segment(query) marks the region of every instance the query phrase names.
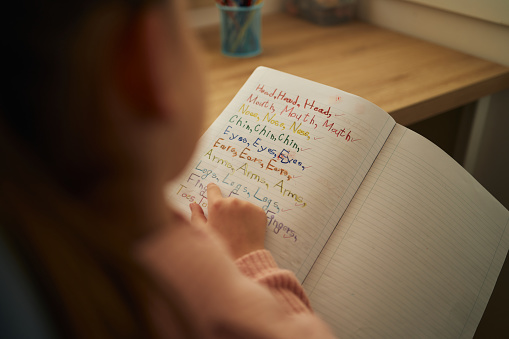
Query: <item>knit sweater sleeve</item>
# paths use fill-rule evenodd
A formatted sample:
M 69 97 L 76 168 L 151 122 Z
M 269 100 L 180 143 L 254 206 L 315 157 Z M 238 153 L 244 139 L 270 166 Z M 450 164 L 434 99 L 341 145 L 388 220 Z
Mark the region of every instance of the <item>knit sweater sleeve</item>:
M 278 268 L 271 254 L 265 250 L 255 251 L 234 261 L 224 244 L 215 234 L 205 229 L 184 224 L 173 226 L 145 240 L 137 249 L 137 258 L 153 279 L 159 288 L 158 295 L 150 299 L 154 306 L 151 315 L 156 331 L 163 337 L 181 338 L 188 337 L 181 325 L 187 323 L 182 318 L 192 321 L 189 328 L 196 333 L 197 338 L 277 338 L 322 339 L 334 337 L 327 325 L 312 312 L 307 297 L 295 276 L 292 272 Z M 177 318 L 165 298 L 161 294 L 178 306 L 181 317 Z
M 275 297 L 284 305 L 288 312 L 298 313 L 305 312 L 312 312 L 310 302 L 297 278 L 291 271 L 279 268 L 276 263 L 271 254 L 268 250 L 258 250 L 243 256 L 236 260 L 236 264 L 240 271 L 246 276 L 263 285 L 267 286 Z

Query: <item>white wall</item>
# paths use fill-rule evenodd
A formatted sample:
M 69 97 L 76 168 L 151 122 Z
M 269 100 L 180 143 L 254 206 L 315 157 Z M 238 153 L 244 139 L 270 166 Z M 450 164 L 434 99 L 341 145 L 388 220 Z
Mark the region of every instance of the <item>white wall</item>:
M 509 66 L 509 26 L 499 24 L 465 15 L 405 1 L 389 0 L 358 0 L 358 15 L 361 20 L 457 50 L 494 62 Z M 509 89 L 483 100 L 483 104 L 488 105 L 486 114 L 481 131 L 480 141 L 469 168 L 472 174 L 502 203 L 509 209 L 509 134 L 507 130 L 509 123 Z M 508 18 L 509 13 L 505 14 Z
M 358 16 L 363 20 L 387 28 L 453 48 L 481 58 L 509 66 L 509 26 L 506 26 L 483 20 L 405 1 L 389 0 L 358 0 Z M 219 23 L 218 9 L 212 6 L 194 9 L 189 12 L 191 25 L 198 27 Z M 263 13 L 282 11 L 284 0 L 265 0 L 263 9 Z M 505 1 L 509 2 L 509 0 L 489 0 L 493 1 Z M 503 15 L 509 18 L 509 13 Z M 483 3 L 483 0 L 475 0 Z
M 485 20 L 504 25 L 509 26 L 509 16 L 507 15 L 509 12 L 509 1 L 505 0 L 425 0 L 402 0 L 429 6 L 464 15 Z
M 404 1 L 390 0 L 358 0 L 358 15 L 362 20 L 387 28 L 458 50 L 468 54 L 498 63 L 509 66 L 509 26 L 495 23 L 422 5 Z

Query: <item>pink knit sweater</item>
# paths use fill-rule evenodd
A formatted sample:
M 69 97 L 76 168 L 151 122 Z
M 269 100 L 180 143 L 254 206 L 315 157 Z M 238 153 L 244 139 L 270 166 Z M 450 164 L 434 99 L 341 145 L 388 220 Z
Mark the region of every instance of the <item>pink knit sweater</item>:
M 202 338 L 334 338 L 329 329 L 312 311 L 308 300 L 301 286 L 292 272 L 278 268 L 270 253 L 264 249 L 246 255 L 234 262 L 222 241 L 211 232 L 183 222 L 182 224 L 166 229 L 143 242 L 137 252 L 141 262 L 146 266 L 170 301 L 180 306 L 185 318 L 190 319 L 195 337 Z M 168 302 L 154 298 L 153 318 L 161 337 L 183 338 L 185 335 L 179 322 L 168 306 Z

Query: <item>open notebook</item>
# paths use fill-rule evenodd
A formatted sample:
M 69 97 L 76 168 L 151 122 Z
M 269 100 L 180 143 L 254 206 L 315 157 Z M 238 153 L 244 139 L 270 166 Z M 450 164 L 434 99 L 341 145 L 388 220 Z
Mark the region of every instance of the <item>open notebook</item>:
M 167 193 L 172 204 L 189 215 L 189 203 L 195 201 L 206 209 L 207 201 L 205 187 L 210 182 L 218 183 L 224 195 L 248 200 L 262 207 L 267 213 L 267 246 L 280 266 L 292 270 L 303 284 L 317 313 L 330 324 L 338 336 L 350 338 L 465 338 L 472 337 L 484 311 L 509 248 L 509 212 L 454 160 L 429 141 L 395 122 L 390 115 L 369 101 L 337 89 L 268 68 L 258 67 L 223 112 L 202 137 L 194 156 L 184 173 L 169 185 Z

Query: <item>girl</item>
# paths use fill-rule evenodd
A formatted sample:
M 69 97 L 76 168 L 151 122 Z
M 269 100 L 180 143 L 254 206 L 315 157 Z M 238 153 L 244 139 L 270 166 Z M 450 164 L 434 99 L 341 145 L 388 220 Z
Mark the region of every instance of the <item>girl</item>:
M 192 205 L 191 225 L 166 205 L 163 191 L 165 184 L 182 170 L 196 143 L 203 106 L 202 68 L 197 59 L 198 49 L 183 21 L 185 16 L 180 1 L 121 0 L 39 1 L 20 0 L 10 3 L 14 8 L 3 10 L 0 22 L 2 35 L 0 109 L 0 151 L 2 162 L 0 169 L 0 236 L 7 277 L 11 277 L 11 286 L 26 286 L 12 306 L 29 305 L 8 323 L 10 330 L 20 332 L 32 329 L 31 337 L 68 337 L 101 338 L 111 337 L 232 338 L 326 338 L 331 336 L 327 327 L 311 312 L 308 300 L 293 274 L 277 267 L 269 253 L 263 249 L 266 219 L 262 210 L 246 202 L 222 197 L 218 186 L 209 185 L 207 194 L 210 202 L 208 221 L 198 205 Z

